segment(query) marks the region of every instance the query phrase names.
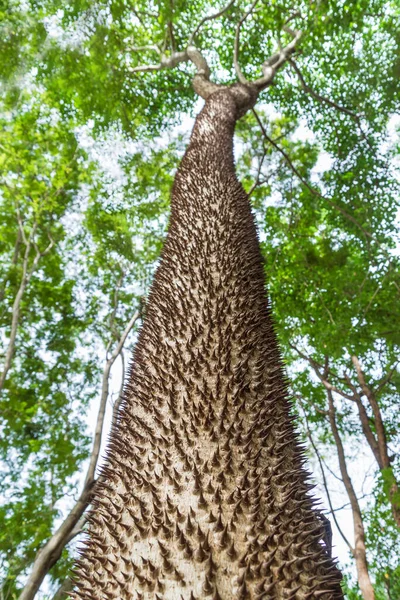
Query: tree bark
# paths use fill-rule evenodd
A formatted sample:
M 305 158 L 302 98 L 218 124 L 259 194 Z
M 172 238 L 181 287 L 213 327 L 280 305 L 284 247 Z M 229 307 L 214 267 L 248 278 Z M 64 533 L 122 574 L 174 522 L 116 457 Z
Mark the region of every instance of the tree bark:
M 76 568 L 77 588 L 71 597 L 82 600 L 135 599 L 193 600 L 198 599 L 341 599 L 340 575 L 321 540 L 324 534 L 322 521 L 310 498 L 303 454 L 295 435 L 284 375 L 265 290 L 262 260 L 248 198 L 234 172 L 233 135 L 236 120 L 255 103 L 254 89 L 241 84 L 211 94 L 197 119 L 189 145 L 174 181 L 169 231 L 147 305 L 145 322 L 140 334 L 119 414 L 108 448 L 107 459 L 89 518 L 89 533 Z

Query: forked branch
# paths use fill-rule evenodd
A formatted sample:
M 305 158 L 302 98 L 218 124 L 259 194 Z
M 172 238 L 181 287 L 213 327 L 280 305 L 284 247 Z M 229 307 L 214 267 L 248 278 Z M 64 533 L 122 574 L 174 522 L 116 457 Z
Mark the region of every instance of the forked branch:
M 189 37 L 186 48 L 180 51 L 175 50 L 175 47 L 170 47 L 170 53 L 166 55 L 166 47 L 162 48 L 156 45 L 148 45 L 132 47 L 131 51 L 138 52 L 151 51 L 159 54 L 159 63 L 147 65 L 139 65 L 129 70 L 133 73 L 144 72 L 152 72 L 176 67 L 179 63 L 192 62 L 196 68 L 193 84 L 196 92 L 205 99 L 212 93 L 223 87 L 210 81 L 210 69 L 204 56 L 194 44 L 196 36 L 205 22 L 218 18 L 223 14 L 235 3 L 231 0 L 225 7 L 217 12 L 202 19 Z M 291 41 L 262 64 L 263 76 L 254 82 L 248 81 L 242 72 L 239 63 L 240 30 L 244 22 L 251 14 L 256 6 L 258 0 L 254 0 L 250 8 L 237 23 L 234 47 L 233 62 L 239 83 L 250 86 L 255 90 L 261 91 L 271 84 L 277 72 L 289 59 L 295 51 L 302 35 L 301 31 L 292 29 L 286 24 L 300 14 L 295 12 L 286 22 L 282 29 L 292 37 Z

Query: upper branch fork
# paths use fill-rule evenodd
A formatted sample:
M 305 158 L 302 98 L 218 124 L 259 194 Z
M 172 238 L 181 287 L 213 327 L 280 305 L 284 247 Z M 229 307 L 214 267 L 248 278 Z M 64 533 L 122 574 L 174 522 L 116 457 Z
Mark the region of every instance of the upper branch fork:
M 179 51 L 172 49 L 171 53 L 167 55 L 164 49 L 154 45 L 132 47 L 132 51 L 150 51 L 157 52 L 160 58 L 158 64 L 142 65 L 132 68 L 131 72 L 148 72 L 177 67 L 180 63 L 190 62 L 197 68 L 193 80 L 193 85 L 196 93 L 205 99 L 212 93 L 224 87 L 211 81 L 210 78 L 211 72 L 206 59 L 201 52 L 194 44 L 195 38 L 203 24 L 207 21 L 215 19 L 222 15 L 235 3 L 231 0 L 224 8 L 212 15 L 204 17 L 199 23 L 189 37 L 187 47 L 183 50 Z M 251 87 L 258 93 L 273 83 L 274 78 L 278 70 L 288 61 L 295 51 L 302 36 L 302 31 L 292 29 L 287 25 L 291 20 L 300 15 L 297 11 L 283 25 L 283 30 L 292 37 L 291 41 L 265 61 L 262 66 L 263 76 L 255 81 L 248 81 L 241 70 L 239 64 L 239 44 L 241 27 L 256 7 L 258 0 L 254 0 L 250 8 L 237 23 L 234 47 L 233 63 L 239 83 Z

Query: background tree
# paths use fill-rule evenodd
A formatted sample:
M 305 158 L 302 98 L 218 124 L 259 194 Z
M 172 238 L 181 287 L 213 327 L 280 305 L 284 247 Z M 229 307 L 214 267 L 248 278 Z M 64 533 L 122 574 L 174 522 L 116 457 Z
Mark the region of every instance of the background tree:
M 387 137 L 387 125 L 398 107 L 398 9 L 395 2 L 301 3 L 279 2 L 266 6 L 261 1 L 241 29 L 240 65 L 250 77 L 262 58 L 274 51 L 284 21 L 297 9 L 302 13 L 302 28 L 307 32 L 293 66 L 280 73 L 269 93 L 265 116 L 260 115 L 269 142 L 252 115 L 242 122 L 239 168 L 252 197 L 265 250 L 269 286 L 282 347 L 290 364 L 295 395 L 301 393 L 311 432 L 322 460 L 334 509 L 346 502 L 335 494 L 337 464 L 331 462 L 333 437 L 328 422 L 326 389 L 307 358 L 324 367 L 327 355 L 330 371 L 328 382 L 354 398 L 355 394 L 347 385 L 346 374 L 358 393 L 362 391 L 351 356 L 359 358 L 368 388 L 377 391 L 393 473 L 378 475 L 379 466 L 372 451 L 367 497 L 363 499 L 356 477 L 355 485 L 367 534 L 367 552 L 377 594 L 384 598 L 395 596 L 397 531 L 392 519 L 388 483 L 398 476 L 396 402 L 399 381 L 394 358 L 398 349 L 397 260 L 392 250 L 396 242 L 397 183 L 393 178 L 395 145 Z M 71 312 L 83 325 L 76 346 L 92 348 L 98 357 L 111 336 L 105 330 L 114 305 L 108 286 L 115 288 L 122 273 L 114 268 L 123 253 L 117 243 L 124 222 L 135 240 L 146 239 L 144 245 L 134 244 L 140 265 L 130 280 L 119 326 L 122 332 L 137 307 L 134 300 L 143 293 L 166 221 L 168 180 L 177 158 L 159 164 L 161 156 L 149 152 L 154 135 L 169 130 L 194 103 L 185 63 L 174 70 L 140 74 L 130 72 L 136 65 L 158 60 L 157 54 L 140 55 L 132 48 L 160 41 L 170 53 L 172 43 L 182 48 L 202 17 L 213 12 L 206 4 L 182 6 L 113 3 L 58 5 L 51 2 L 40 5 L 11 3 L 2 18 L 1 72 L 3 89 L 3 113 L 8 125 L 32 104 L 31 95 L 38 92 L 41 106 L 61 116 L 63 141 L 67 132 L 98 161 L 95 179 L 78 160 L 71 169 L 84 169 L 86 180 L 74 188 L 74 206 L 64 219 L 71 242 L 69 255 L 57 243 L 39 260 L 42 265 L 61 249 L 75 300 L 63 292 L 64 314 Z M 7 536 L 1 546 L 6 558 L 3 569 L 16 595 L 23 584 L 25 570 L 57 521 L 50 501 L 39 502 L 39 494 L 21 486 L 21 470 L 15 470 L 16 492 L 5 477 L 6 499 Z M 232 50 L 237 22 L 251 6 L 235 3 L 220 18 L 204 22 L 195 39 L 225 82 L 232 81 Z M 358 403 L 332 392 L 347 461 L 353 479 L 361 465 L 353 460 L 365 446 Z M 35 382 L 45 361 L 14 373 L 20 392 L 3 390 L 14 412 L 29 393 L 35 412 L 49 393 L 43 391 L 49 370 L 45 370 L 40 384 Z M 74 413 L 99 392 L 101 368 L 75 366 L 82 382 L 71 409 Z M 11 265 L 19 228 L 13 202 L 2 203 L 10 225 L 2 232 L 4 265 Z M 110 138 L 128 150 L 121 174 L 99 174 L 106 169 L 99 147 L 110 155 Z M 103 221 L 113 233 L 100 233 L 94 218 L 86 218 L 87 207 L 93 206 L 97 199 L 108 202 Z M 12 433 L 20 421 L 5 412 L 8 448 L 23 449 L 23 441 Z M 13 303 L 20 285 L 9 285 L 5 343 L 9 340 Z M 377 440 L 375 415 L 367 397 L 361 394 L 372 432 Z M 28 334 L 35 361 L 47 343 Z M 50 473 L 48 460 L 34 476 L 43 488 L 43 472 Z M 143 184 L 136 181 L 136 171 L 140 182 L 152 183 L 151 194 L 144 203 Z M 50 243 L 45 230 L 37 246 L 43 253 Z M 66 465 L 71 450 L 60 446 L 60 461 Z M 66 495 L 55 507 L 63 511 L 72 504 Z M 25 143 L 26 126 L 12 137 Z M 322 165 L 321 154 L 327 158 L 323 176 L 316 174 Z M 70 474 L 76 472 L 82 456 L 71 465 Z M 61 567 L 52 574 L 62 579 L 66 571 Z M 28 499 L 36 497 L 36 508 L 34 516 Z M 77 356 L 87 359 L 91 350 L 81 350 Z M 19 369 L 19 346 L 12 368 Z M 84 140 L 99 139 L 91 150 Z M 21 463 L 25 470 L 30 463 L 27 453 Z M 28 312 L 20 322 L 29 329 Z M 19 525 L 23 520 L 36 537 Z M 18 411 L 23 424 L 30 416 Z M 48 312 L 47 321 L 54 330 L 55 324 Z M 308 357 L 302 359 L 289 343 Z M 71 381 L 75 369 L 67 363 Z M 82 452 L 82 435 L 75 444 Z M 15 180 L 22 177 L 21 172 L 14 168 Z M 96 288 L 107 291 L 94 298 Z M 50 293 L 45 293 L 42 301 L 50 302 Z M 129 162 L 133 174 L 125 177 Z M 11 455 L 7 468 L 15 467 Z M 38 526 L 47 521 L 47 530 Z M 56 494 L 63 496 L 61 484 Z M 77 486 L 71 474 L 70 485 Z

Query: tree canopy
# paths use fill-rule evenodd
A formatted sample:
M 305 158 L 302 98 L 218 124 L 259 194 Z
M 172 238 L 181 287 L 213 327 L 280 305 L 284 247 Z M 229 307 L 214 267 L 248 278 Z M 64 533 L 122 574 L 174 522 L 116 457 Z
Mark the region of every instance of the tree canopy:
M 97 410 L 102 407 L 109 416 L 97 424 L 106 430 L 118 401 L 119 384 L 146 305 L 146 296 L 168 223 L 170 187 L 199 103 L 191 84 L 195 66 L 185 59 L 171 66 L 171 58 L 193 44 L 206 57 L 214 82 L 228 84 L 237 81 L 236 61 L 245 77 L 253 80 L 262 76 L 262 63 L 292 40 L 290 29 L 303 32 L 294 53 L 261 96 L 257 107 L 237 124 L 236 170 L 250 195 L 257 220 L 275 321 L 293 392 L 294 403 L 320 493 L 349 544 L 346 578 L 347 598 L 361 598 L 354 569 L 354 541 L 347 525 L 358 513 L 365 532 L 368 566 L 377 598 L 392 600 L 400 593 L 399 527 L 400 519 L 399 409 L 399 235 L 398 124 L 400 57 L 399 3 L 380 0 L 344 0 L 232 2 L 216 6 L 204 1 L 105 2 L 12 0 L 1 10 L 0 73 L 1 80 L 0 201 L 0 359 L 1 496 L 0 573 L 2 598 L 19 597 L 37 553 L 62 523 L 93 478 L 102 440 L 94 435 Z M 62 546 L 61 557 L 52 566 L 38 596 L 49 599 L 66 580 L 76 537 L 84 525 L 83 517 Z M 351 503 L 347 522 L 340 507 Z M 341 536 L 335 528 L 335 544 Z

